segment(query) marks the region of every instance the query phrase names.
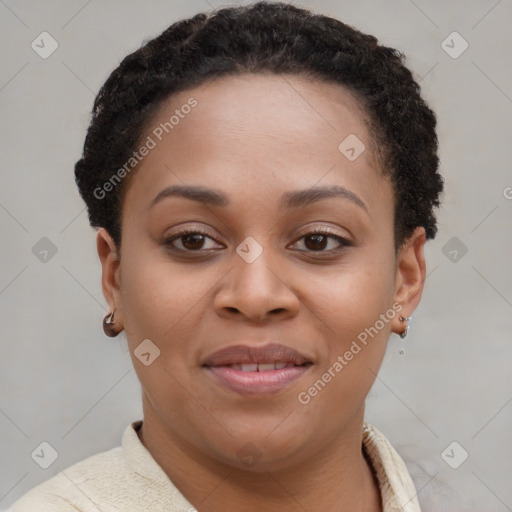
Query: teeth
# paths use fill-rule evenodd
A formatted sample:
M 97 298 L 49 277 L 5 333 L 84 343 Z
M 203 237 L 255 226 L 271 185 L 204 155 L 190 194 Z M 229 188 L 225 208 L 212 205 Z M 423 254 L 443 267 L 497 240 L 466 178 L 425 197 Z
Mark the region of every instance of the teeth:
M 274 362 L 276 363 L 264 363 L 256 364 L 258 363 L 242 364 L 236 364 L 228 365 L 233 369 L 245 372 L 254 372 L 261 371 L 259 372 L 278 370 L 289 367 L 295 367 L 294 363 Z
M 242 364 L 241 366 L 241 370 L 244 372 L 254 372 L 258 370 L 258 364 Z
M 276 368 L 274 363 L 260 363 L 262 364 L 258 364 L 258 371 L 262 372 L 263 371 L 268 371 L 275 370 Z

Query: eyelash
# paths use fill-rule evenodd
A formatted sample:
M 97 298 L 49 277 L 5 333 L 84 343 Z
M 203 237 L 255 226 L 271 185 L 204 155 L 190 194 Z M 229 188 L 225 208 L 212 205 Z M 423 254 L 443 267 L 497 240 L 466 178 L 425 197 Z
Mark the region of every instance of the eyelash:
M 339 252 L 353 245 L 347 238 L 343 237 L 327 228 L 309 231 L 301 235 L 294 244 L 306 237 L 316 235 L 321 235 L 335 240 L 339 243 L 341 247 L 327 251 L 323 250 L 318 251 L 310 250 L 300 250 L 300 252 L 307 252 L 317 254 Z M 210 234 L 197 228 L 184 228 L 183 230 L 164 240 L 163 245 L 167 246 L 170 250 L 181 252 L 195 253 L 207 252 L 201 249 L 195 250 L 182 249 L 172 246 L 173 242 L 189 234 L 196 234 L 215 240 Z

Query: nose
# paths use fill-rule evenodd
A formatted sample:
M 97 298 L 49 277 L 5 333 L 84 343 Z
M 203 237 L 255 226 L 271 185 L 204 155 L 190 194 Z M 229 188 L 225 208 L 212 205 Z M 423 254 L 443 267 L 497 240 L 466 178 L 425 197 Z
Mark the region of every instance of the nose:
M 289 281 L 289 272 L 284 271 L 284 264 L 278 265 L 275 258 L 271 260 L 268 250 L 264 250 L 258 258 L 250 263 L 246 261 L 235 252 L 233 259 L 233 269 L 225 276 L 221 288 L 214 298 L 214 308 L 219 316 L 232 319 L 237 318 L 243 321 L 249 321 L 259 323 L 269 321 L 274 318 L 285 319 L 295 316 L 299 310 L 300 302 L 297 296 L 291 289 Z

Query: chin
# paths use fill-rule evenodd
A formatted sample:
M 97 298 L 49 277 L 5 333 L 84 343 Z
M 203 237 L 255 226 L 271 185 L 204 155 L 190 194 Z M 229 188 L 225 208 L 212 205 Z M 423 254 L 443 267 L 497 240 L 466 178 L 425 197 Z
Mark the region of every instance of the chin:
M 218 438 L 212 441 L 210 449 L 214 451 L 213 457 L 232 467 L 253 472 L 263 472 L 283 470 L 298 463 L 303 459 L 307 458 L 306 449 L 309 453 L 313 441 L 297 435 L 301 430 L 296 428 L 291 431 L 276 432 L 272 433 L 276 428 L 274 423 L 273 427 L 256 432 L 254 429 L 236 434 L 232 433 L 233 437 L 225 436 L 222 444 L 218 445 Z

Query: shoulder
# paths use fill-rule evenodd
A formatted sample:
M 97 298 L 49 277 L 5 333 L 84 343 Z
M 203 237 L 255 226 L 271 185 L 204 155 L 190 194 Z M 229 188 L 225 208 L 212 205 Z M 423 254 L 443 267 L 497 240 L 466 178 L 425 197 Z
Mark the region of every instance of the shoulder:
M 477 509 L 468 497 L 460 493 L 453 477 L 446 471 L 454 471 L 445 466 L 440 456 L 442 448 L 429 445 L 399 443 L 392 446 L 382 433 L 372 425 L 365 424 L 379 448 L 379 452 L 383 455 L 384 464 L 387 474 L 393 474 L 396 468 L 401 480 L 410 479 L 414 487 L 409 489 L 408 494 L 417 498 L 420 512 L 437 512 L 441 510 L 448 510 L 452 512 L 471 512 Z
M 62 471 L 53 477 L 32 489 L 18 500 L 7 512 L 86 512 L 99 510 L 95 504 L 95 495 L 112 480 L 112 476 L 123 472 L 122 447 L 117 447 L 110 450 L 96 454 L 73 465 Z
M 366 422 L 363 425 L 362 439 L 364 451 L 373 469 L 379 485 L 384 511 L 389 512 L 401 511 L 406 512 L 421 512 L 417 497 L 414 483 L 403 460 L 382 432 L 372 425 Z
M 130 424 L 123 434 L 121 446 L 94 455 L 68 468 L 30 491 L 14 504 L 7 512 L 99 512 L 139 512 L 143 510 L 150 510 L 154 512 L 177 510 L 193 510 L 192 506 L 173 484 L 139 439 L 137 432 L 143 422 L 139 420 Z

